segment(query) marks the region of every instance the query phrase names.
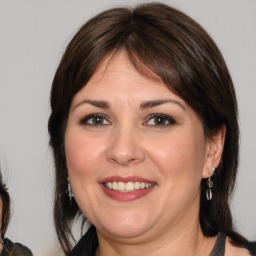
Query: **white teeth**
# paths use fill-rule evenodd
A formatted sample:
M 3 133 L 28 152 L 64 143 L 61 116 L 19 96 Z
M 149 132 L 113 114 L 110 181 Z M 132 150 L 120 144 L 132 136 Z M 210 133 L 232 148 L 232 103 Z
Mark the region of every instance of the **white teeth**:
M 153 184 L 149 183 L 141 182 L 130 182 L 132 181 L 125 183 L 126 182 L 121 182 L 113 181 L 115 182 L 110 182 L 104 183 L 104 186 L 110 189 L 117 191 L 124 192 L 128 192 L 141 189 L 147 189 L 151 187 L 152 187 Z
M 118 183 L 117 187 L 119 191 L 125 191 L 126 186 L 124 182 L 118 182 Z
M 135 182 L 135 189 L 140 189 L 140 182 Z
M 133 182 L 128 182 L 127 184 L 126 182 L 125 190 L 128 191 L 133 191 L 135 186 Z
M 109 182 L 108 181 L 107 186 L 108 188 L 113 189 L 113 183 Z
M 149 188 L 150 186 L 150 184 L 146 183 L 146 188 Z
M 112 187 L 113 190 L 118 190 L 118 187 L 117 182 L 113 182 Z

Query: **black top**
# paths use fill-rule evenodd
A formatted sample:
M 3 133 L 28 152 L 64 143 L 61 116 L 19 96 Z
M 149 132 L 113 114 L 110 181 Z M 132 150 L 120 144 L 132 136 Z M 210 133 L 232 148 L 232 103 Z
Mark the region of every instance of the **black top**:
M 14 243 L 7 238 L 4 238 L 3 241 L 3 249 L 1 253 L 0 252 L 0 256 L 33 256 L 31 251 L 25 246 L 19 243 Z
M 91 226 L 86 233 L 79 241 L 68 256 L 94 256 L 97 248 L 98 246 L 98 241 L 96 231 L 94 226 Z
M 82 237 L 73 249 L 68 256 L 94 256 L 97 248 L 98 246 L 98 241 L 95 228 L 94 226 L 91 226 L 84 236 Z M 226 235 L 223 233 L 219 233 L 214 247 L 210 255 L 211 256 L 224 256 L 225 251 L 225 247 Z M 256 256 L 256 242 L 247 242 L 246 247 L 252 256 Z
M 223 233 L 219 233 L 217 237 L 217 239 L 214 247 L 210 255 L 211 256 L 224 256 L 225 250 L 226 235 Z

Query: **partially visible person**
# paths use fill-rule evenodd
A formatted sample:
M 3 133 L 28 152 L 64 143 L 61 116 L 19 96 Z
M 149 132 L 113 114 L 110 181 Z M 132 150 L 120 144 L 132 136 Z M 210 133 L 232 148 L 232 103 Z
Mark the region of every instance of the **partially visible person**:
M 32 252 L 28 248 L 23 245 L 19 243 L 14 243 L 7 238 L 5 238 L 5 233 L 6 233 L 10 218 L 10 197 L 7 191 L 6 185 L 4 184 L 2 180 L 2 175 L 0 171 L 0 224 L 1 241 L 0 246 L 0 256 L 32 256 Z

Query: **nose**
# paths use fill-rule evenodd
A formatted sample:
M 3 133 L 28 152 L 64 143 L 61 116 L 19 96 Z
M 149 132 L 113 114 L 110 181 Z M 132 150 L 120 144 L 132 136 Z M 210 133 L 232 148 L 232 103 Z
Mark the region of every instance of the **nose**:
M 119 129 L 113 133 L 112 134 L 110 140 L 111 141 L 109 146 L 107 150 L 107 158 L 110 162 L 119 164 L 120 165 L 125 166 L 137 164 L 141 162 L 145 159 L 145 153 L 142 146 L 141 145 L 138 132 L 137 134 L 135 130 L 136 129 L 128 129 L 126 126 L 125 128 Z

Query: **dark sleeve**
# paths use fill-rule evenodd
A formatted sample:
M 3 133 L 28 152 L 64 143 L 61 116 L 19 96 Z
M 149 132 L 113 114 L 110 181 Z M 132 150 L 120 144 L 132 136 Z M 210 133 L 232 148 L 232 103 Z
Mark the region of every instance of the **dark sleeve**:
M 13 254 L 11 255 L 16 256 L 33 256 L 32 252 L 25 246 L 19 243 L 14 243 L 13 252 Z
M 17 256 L 33 256 L 32 252 L 25 246 L 19 243 L 14 243 L 10 240 L 8 238 L 4 238 L 3 245 L 3 250 L 1 254 L 0 255 L 3 256 L 10 256 L 8 255 Z

